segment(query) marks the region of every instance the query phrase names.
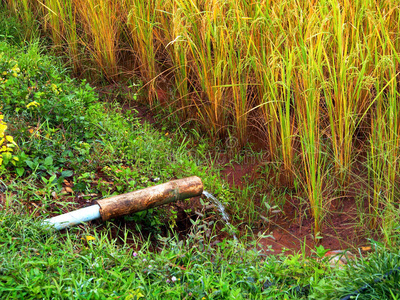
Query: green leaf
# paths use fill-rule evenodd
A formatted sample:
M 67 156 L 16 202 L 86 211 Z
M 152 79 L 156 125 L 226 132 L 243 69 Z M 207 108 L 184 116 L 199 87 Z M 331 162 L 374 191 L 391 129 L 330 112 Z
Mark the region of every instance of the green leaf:
M 17 175 L 21 177 L 24 173 L 25 169 L 24 171 L 24 168 L 18 167 L 20 168 L 16 168 L 16 171 Z
M 53 164 L 53 160 L 52 156 L 48 156 L 44 161 L 44 165 L 49 166 Z
M 27 160 L 25 161 L 29 168 L 33 169 L 31 170 L 35 169 L 35 165 L 34 162 L 30 161 L 31 160 Z
M 57 177 L 56 175 L 53 175 L 49 178 L 48 182 L 54 183 L 56 181 Z
M 87 185 L 84 181 L 80 181 L 78 182 L 74 185 L 73 189 L 76 193 L 78 191 L 82 192 L 85 191 L 85 190 L 87 186 Z
M 73 171 L 71 170 L 65 170 L 61 172 L 61 176 L 65 178 L 67 177 L 71 177 L 73 175 Z

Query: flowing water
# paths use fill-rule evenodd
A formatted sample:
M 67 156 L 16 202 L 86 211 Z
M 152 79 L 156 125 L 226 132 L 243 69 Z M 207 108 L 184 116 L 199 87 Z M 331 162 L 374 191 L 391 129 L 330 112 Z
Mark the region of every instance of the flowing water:
M 225 206 L 215 197 L 210 193 L 204 190 L 203 193 L 204 197 L 205 196 L 215 204 L 220 212 L 223 220 L 230 230 L 231 232 L 232 230 L 232 226 L 229 221 L 229 216 L 225 209 Z M 235 233 L 232 233 L 233 236 L 236 241 L 237 239 Z

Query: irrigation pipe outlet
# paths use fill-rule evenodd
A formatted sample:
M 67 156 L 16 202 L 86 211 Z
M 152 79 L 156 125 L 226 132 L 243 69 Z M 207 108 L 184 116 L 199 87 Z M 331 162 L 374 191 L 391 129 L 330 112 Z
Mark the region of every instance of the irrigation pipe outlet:
M 108 198 L 97 200 L 95 205 L 94 205 L 51 218 L 43 221 L 43 225 L 49 225 L 59 230 L 100 218 L 104 221 L 117 217 L 141 211 L 172 202 L 202 195 L 203 191 L 203 185 L 201 179 L 196 176 L 180 179 L 128 193 L 115 196 Z

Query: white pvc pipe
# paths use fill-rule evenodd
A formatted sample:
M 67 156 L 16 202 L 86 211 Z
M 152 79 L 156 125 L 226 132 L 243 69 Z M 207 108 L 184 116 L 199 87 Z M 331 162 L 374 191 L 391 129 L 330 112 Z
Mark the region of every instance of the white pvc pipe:
M 55 229 L 59 230 L 85 222 L 100 218 L 101 217 L 100 212 L 100 206 L 96 204 L 88 207 L 79 209 L 65 214 L 48 219 L 44 220 L 43 223 L 44 225 L 48 225 L 55 228 Z

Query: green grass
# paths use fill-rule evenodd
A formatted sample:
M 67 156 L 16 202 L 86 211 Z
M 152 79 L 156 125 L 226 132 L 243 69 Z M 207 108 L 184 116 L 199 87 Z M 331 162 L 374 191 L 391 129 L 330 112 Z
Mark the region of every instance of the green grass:
M 22 35 L 23 31 L 23 27 L 16 17 L 13 17 L 8 14 L 4 9 L 0 9 L 0 33 L 1 31 L 0 38 L 2 40 L 4 40 L 11 44 L 21 44 L 23 41 L 23 37 Z
M 154 252 L 149 251 L 149 243 L 143 243 L 133 236 L 134 243 L 126 244 L 124 240 L 115 241 L 109 238 L 109 229 L 98 231 L 94 228 L 79 229 L 75 228 L 65 233 L 48 231 L 42 228 L 38 220 L 20 210 L 0 210 L 0 251 L 0 295 L 2 299 L 64 299 L 68 298 L 85 299 L 186 299 L 262 299 L 269 296 L 275 296 L 279 299 L 296 298 L 304 298 L 306 292 L 301 287 L 306 286 L 309 278 L 319 276 L 328 271 L 314 261 L 309 262 L 309 267 L 303 268 L 300 262 L 301 256 L 283 257 L 260 257 L 255 248 L 245 248 L 241 245 L 228 241 L 221 242 L 214 247 L 209 247 L 199 223 L 195 225 L 185 241 L 180 241 L 175 236 L 163 238 L 158 250 Z M 126 230 L 126 238 L 131 234 Z
M 110 239 L 110 228 L 100 230 L 95 227 L 88 227 L 84 229 L 74 228 L 64 233 L 44 229 L 36 218 L 18 208 L 0 211 L 0 295 L 2 299 L 183 299 L 263 299 L 270 297 L 277 299 L 337 299 L 353 292 L 366 284 L 371 285 L 357 299 L 396 299 L 400 292 L 398 284 L 399 273 L 393 273 L 382 281 L 374 284 L 374 280 L 380 278 L 389 271 L 399 266 L 400 258 L 398 250 L 391 252 L 376 243 L 376 251 L 369 256 L 342 270 L 331 270 L 324 260 L 320 261 L 313 258 L 305 260 L 302 255 L 261 256 L 252 244 L 245 246 L 229 241 L 220 242 L 212 248 L 207 241 L 205 231 L 201 229 L 200 223 L 194 224 L 193 229 L 184 241 L 172 236 L 161 238 L 157 251 L 150 251 L 150 243 L 144 242 L 125 230 L 125 237 L 119 240 Z M 134 239 L 129 244 L 125 243 L 129 239 Z
M 400 275 L 400 253 L 398 249 L 394 248 L 390 252 L 381 243 L 373 242 L 374 248 L 374 252 L 366 258 L 358 260 L 355 262 L 351 263 L 349 267 L 335 272 L 320 282 L 320 287 L 314 290 L 312 299 L 337 299 L 340 294 L 342 298 L 346 295 L 352 295 L 354 299 L 399 299 L 400 295 L 400 287 L 399 283 Z

